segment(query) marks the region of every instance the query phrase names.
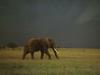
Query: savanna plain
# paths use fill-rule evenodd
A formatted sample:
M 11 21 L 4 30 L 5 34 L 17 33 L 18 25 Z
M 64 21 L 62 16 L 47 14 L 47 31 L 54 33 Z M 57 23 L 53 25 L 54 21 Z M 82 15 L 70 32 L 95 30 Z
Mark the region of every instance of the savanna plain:
M 24 60 L 22 60 L 23 48 L 21 47 L 14 49 L 4 49 L 0 50 L 0 75 L 100 75 L 100 49 L 90 48 L 58 48 L 59 53 L 58 56 L 59 54 L 59 59 L 56 59 L 54 54 L 52 50 L 50 48 L 49 51 L 52 57 L 53 58 L 49 60 L 47 56 L 45 54 L 44 59 L 41 60 L 40 57 L 40 52 L 36 52 L 35 54 L 35 58 L 36 59 L 32 60 L 30 54 L 28 54 Z

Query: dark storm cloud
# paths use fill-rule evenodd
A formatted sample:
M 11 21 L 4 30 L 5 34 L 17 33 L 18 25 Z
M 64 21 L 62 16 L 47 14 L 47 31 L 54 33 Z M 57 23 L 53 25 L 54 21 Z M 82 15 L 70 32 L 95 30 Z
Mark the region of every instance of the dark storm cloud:
M 0 3 L 0 36 L 1 34 L 0 41 L 3 42 L 12 41 L 16 41 L 20 43 L 26 41 L 24 40 L 28 37 L 35 36 L 43 37 L 41 36 L 48 36 L 52 37 L 57 41 L 58 45 L 60 45 L 63 47 L 100 47 L 100 39 L 99 41 L 100 35 L 99 36 L 100 28 L 100 11 L 99 9 L 100 5 L 99 0 L 2 0 Z

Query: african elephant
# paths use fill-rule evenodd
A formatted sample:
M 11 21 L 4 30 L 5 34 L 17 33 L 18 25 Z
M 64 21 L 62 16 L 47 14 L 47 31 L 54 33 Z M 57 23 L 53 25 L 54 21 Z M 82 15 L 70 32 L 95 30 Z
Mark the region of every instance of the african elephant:
M 34 52 L 39 51 L 41 52 L 41 57 L 39 58 L 43 59 L 44 55 L 44 54 L 48 55 L 48 58 L 51 59 L 51 56 L 48 50 L 49 48 L 53 48 L 52 49 L 57 59 L 59 58 L 57 54 L 58 52 L 56 48 L 55 47 L 55 43 L 53 39 L 49 38 L 33 38 L 29 39 L 24 47 L 23 60 L 27 54 L 30 53 L 33 60 L 34 58 Z

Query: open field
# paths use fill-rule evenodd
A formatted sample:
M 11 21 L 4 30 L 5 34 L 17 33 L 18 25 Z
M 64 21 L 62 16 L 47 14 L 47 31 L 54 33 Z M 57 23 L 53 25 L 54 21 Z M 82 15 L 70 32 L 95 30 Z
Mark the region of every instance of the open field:
M 27 55 L 27 58 L 24 60 L 22 60 L 22 48 L 18 48 L 14 50 L 8 49 L 10 50 L 0 50 L 0 75 L 100 75 L 100 49 L 95 49 L 79 48 L 59 48 L 59 55 L 60 59 L 56 59 L 54 55 L 52 50 L 50 50 L 51 56 L 52 54 L 52 59 L 50 60 L 47 59 L 49 58 L 45 55 L 43 60 L 40 60 L 40 54 L 39 52 L 35 53 L 35 59 L 33 60 L 31 60 L 30 55 Z

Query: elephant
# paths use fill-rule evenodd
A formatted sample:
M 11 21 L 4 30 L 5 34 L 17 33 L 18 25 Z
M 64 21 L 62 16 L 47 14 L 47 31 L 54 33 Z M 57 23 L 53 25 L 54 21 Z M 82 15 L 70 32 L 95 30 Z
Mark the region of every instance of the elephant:
M 51 56 L 48 50 L 50 47 L 52 49 L 54 53 L 56 58 L 58 59 L 59 57 L 58 56 L 58 52 L 56 48 L 55 47 L 55 43 L 53 39 L 49 38 L 30 38 L 26 43 L 24 47 L 23 57 L 21 58 L 25 59 L 25 57 L 29 52 L 31 54 L 31 58 L 34 59 L 34 52 L 40 51 L 41 53 L 41 57 L 39 58 L 43 59 L 44 55 L 44 54 L 48 55 L 48 59 L 51 59 Z

